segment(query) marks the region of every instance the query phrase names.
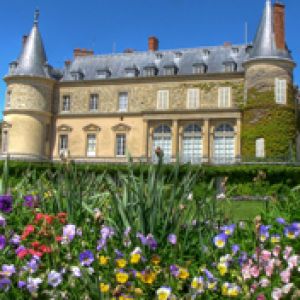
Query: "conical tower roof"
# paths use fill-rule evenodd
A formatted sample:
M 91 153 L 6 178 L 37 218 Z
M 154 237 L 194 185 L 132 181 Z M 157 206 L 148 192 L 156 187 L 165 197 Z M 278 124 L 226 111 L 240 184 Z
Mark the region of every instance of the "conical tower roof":
M 42 39 L 41 35 L 39 31 L 38 24 L 39 11 L 37 9 L 35 12 L 34 24 L 32 29 L 25 43 L 20 56 L 17 63 L 17 67 L 13 75 L 23 75 L 43 77 L 48 77 L 48 73 L 45 67 L 47 63 L 47 59 Z
M 250 59 L 263 58 L 276 58 L 287 59 L 291 60 L 292 58 L 288 50 L 289 49 L 278 49 L 276 45 L 274 29 L 274 20 L 273 9 L 271 0 L 266 0 L 264 12 L 259 26 L 253 43 L 253 47 L 250 53 Z

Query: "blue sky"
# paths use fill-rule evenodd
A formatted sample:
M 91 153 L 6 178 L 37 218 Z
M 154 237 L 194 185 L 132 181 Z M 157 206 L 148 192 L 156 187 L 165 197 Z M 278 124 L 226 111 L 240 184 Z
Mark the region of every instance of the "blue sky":
M 49 62 L 56 67 L 62 67 L 64 61 L 71 58 L 73 49 L 77 47 L 94 49 L 96 53 L 111 53 L 113 48 L 120 52 L 127 48 L 133 48 L 137 50 L 147 50 L 147 36 L 154 35 L 160 39 L 160 49 L 187 48 L 191 47 L 221 45 L 226 41 L 236 44 L 244 43 L 245 37 L 245 22 L 248 22 L 248 32 L 249 40 L 253 40 L 263 9 L 265 0 L 146 0 L 25 0 L 1 0 L 0 5 L 0 35 L 1 39 L 0 62 L 0 74 L 1 78 L 6 74 L 9 62 L 16 59 L 20 53 L 22 36 L 30 31 L 33 21 L 33 15 L 36 7 L 40 8 L 40 28 L 43 38 Z M 295 61 L 300 65 L 300 40 L 298 31 L 300 27 L 300 0 L 285 0 L 286 8 L 286 29 L 288 46 L 292 50 Z M 0 111 L 4 109 L 5 83 L 1 80 L 0 85 Z M 300 66 L 295 69 L 295 83 L 300 85 Z

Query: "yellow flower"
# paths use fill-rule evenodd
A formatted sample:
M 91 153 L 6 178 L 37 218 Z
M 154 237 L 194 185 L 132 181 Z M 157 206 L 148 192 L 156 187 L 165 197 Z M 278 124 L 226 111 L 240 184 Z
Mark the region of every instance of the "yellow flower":
M 127 273 L 123 272 L 118 272 L 116 275 L 116 281 L 119 283 L 123 284 L 127 282 L 129 277 L 129 275 Z
M 107 293 L 108 292 L 110 287 L 109 284 L 101 283 L 100 284 L 100 291 L 103 293 Z
M 118 268 L 123 268 L 127 265 L 127 261 L 125 259 L 121 258 L 122 259 L 117 259 L 116 262 L 117 267 L 118 265 Z
M 216 281 L 212 281 L 207 283 L 207 288 L 210 290 L 216 289 L 215 288 L 217 284 L 217 282 Z
M 221 276 L 223 276 L 228 272 L 228 268 L 226 263 L 222 262 L 223 263 L 219 263 L 217 267 L 217 268 L 219 271 Z
M 141 256 L 139 253 L 134 253 L 133 255 L 132 253 L 130 260 L 131 264 L 138 264 L 140 262 Z
M 271 243 L 279 243 L 280 241 L 280 236 L 279 236 L 275 235 L 277 236 L 272 236 L 271 239 Z
M 143 294 L 143 290 L 140 288 L 135 288 L 134 291 L 135 294 L 139 296 Z
M 99 261 L 100 265 L 107 265 L 108 261 L 109 261 L 109 257 L 101 255 L 99 258 Z
M 183 268 L 179 268 L 179 271 L 178 278 L 181 279 L 185 280 L 186 279 L 189 277 L 189 273 L 187 269 Z
M 157 292 L 158 300 L 167 300 L 171 294 L 171 288 L 166 287 L 162 287 L 158 289 Z
M 148 284 L 152 284 L 156 279 L 156 273 L 155 273 L 151 271 L 147 271 L 145 272 L 140 274 L 140 280 L 144 283 Z
M 155 265 L 159 265 L 161 260 L 159 256 L 157 255 L 153 255 L 151 259 L 151 262 Z

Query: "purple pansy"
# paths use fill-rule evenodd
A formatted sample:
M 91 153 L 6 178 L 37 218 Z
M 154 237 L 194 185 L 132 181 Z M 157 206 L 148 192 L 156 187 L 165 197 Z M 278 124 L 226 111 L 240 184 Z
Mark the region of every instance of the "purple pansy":
M 297 223 L 294 223 L 290 225 L 285 227 L 284 232 L 285 236 L 289 238 L 289 239 L 293 239 L 297 238 L 300 234 L 300 230 L 296 224 Z
M 48 274 L 48 284 L 53 287 L 57 287 L 62 281 L 62 275 L 59 273 L 53 270 Z
M 6 292 L 9 288 L 11 284 L 11 280 L 8 278 L 4 278 L 6 277 L 0 279 L 0 290 L 5 290 Z
M 11 242 L 9 243 L 15 246 L 18 246 L 20 244 L 21 240 L 21 239 L 20 235 L 14 234 L 11 238 L 9 242 Z
M 72 224 L 69 224 L 63 227 L 63 238 L 68 241 L 72 241 L 74 238 L 76 234 L 76 226 Z
M 39 199 L 37 195 L 28 195 L 24 196 L 24 201 L 23 205 L 26 207 L 28 207 L 32 208 L 37 207 Z
M 173 276 L 176 277 L 179 275 L 179 268 L 175 265 L 174 264 L 170 266 L 170 271 Z
M 3 250 L 5 248 L 6 244 L 6 239 L 4 235 L 0 235 L 0 250 Z
M 0 211 L 4 212 L 5 213 L 10 213 L 12 211 L 12 207 L 13 197 L 10 195 L 0 195 Z
M 26 287 L 26 282 L 21 280 L 19 281 L 18 282 L 18 288 L 20 288 L 21 289 Z
M 89 266 L 93 263 L 94 259 L 94 255 L 91 250 L 87 250 L 85 251 L 81 253 L 80 252 L 79 259 L 80 261 L 82 266 Z
M 228 237 L 225 233 L 222 233 L 214 237 L 213 241 L 215 246 L 218 248 L 224 248 L 226 244 Z
M 6 225 L 6 220 L 1 214 L 0 216 L 0 227 L 5 227 Z
M 177 236 L 174 234 L 169 234 L 168 237 L 168 242 L 173 245 L 176 245 L 177 241 Z
M 259 238 L 261 242 L 265 242 L 269 237 L 270 236 L 269 233 L 270 226 L 261 225 L 259 229 Z
M 13 265 L 9 265 L 6 264 L 2 265 L 2 274 L 6 277 L 10 277 L 14 274 L 16 273 L 15 266 Z
M 235 255 L 240 249 L 239 245 L 236 244 L 232 246 L 232 253 Z
M 276 219 L 276 222 L 282 225 L 285 225 L 286 223 L 285 219 L 281 217 L 280 217 Z
M 42 282 L 42 279 L 38 277 L 36 278 L 28 277 L 27 282 L 27 288 L 30 293 L 34 293 L 38 290 L 39 286 Z
M 231 236 L 234 232 L 236 225 L 234 224 L 230 224 L 232 225 L 226 225 L 222 227 L 221 228 L 221 229 L 223 232 L 224 233 L 228 236 Z

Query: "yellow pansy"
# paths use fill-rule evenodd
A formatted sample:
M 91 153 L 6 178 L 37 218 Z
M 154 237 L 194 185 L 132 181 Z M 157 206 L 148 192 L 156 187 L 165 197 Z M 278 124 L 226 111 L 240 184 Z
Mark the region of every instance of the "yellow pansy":
M 170 297 L 171 293 L 171 289 L 167 287 L 162 287 L 158 289 L 157 292 L 158 300 L 166 300 Z
M 123 272 L 118 272 L 116 275 L 116 281 L 119 283 L 123 284 L 127 282 L 129 277 L 129 275 L 127 273 Z
M 103 293 L 107 293 L 108 292 L 110 287 L 109 284 L 101 283 L 100 284 L 100 291 Z
M 138 264 L 140 262 L 141 256 L 139 253 L 135 253 L 131 255 L 130 262 L 132 264 Z
M 151 271 L 146 271 L 148 272 L 141 273 L 140 276 L 140 280 L 144 283 L 148 284 L 152 284 L 156 279 L 156 273 L 155 273 Z
M 151 262 L 155 265 L 159 265 L 161 260 L 161 258 L 157 255 L 153 255 L 151 259 Z
M 223 263 L 219 263 L 217 267 L 217 268 L 219 271 L 221 276 L 223 276 L 228 272 L 228 268 L 226 263 L 222 262 Z
M 107 265 L 108 261 L 109 261 L 109 257 L 101 255 L 99 258 L 99 261 L 100 265 Z
M 185 280 L 186 279 L 189 277 L 189 273 L 187 269 L 183 268 L 179 268 L 179 271 L 178 278 L 181 279 Z
M 121 258 L 116 260 L 116 264 L 118 268 L 123 268 L 127 265 L 127 261 L 125 259 Z
M 140 296 L 141 295 L 143 294 L 143 290 L 140 288 L 135 288 L 134 291 L 135 294 Z

